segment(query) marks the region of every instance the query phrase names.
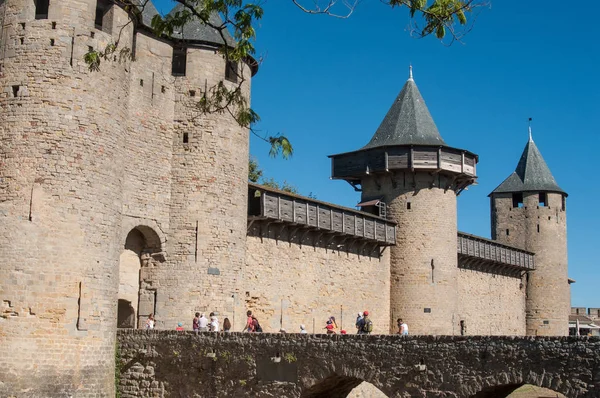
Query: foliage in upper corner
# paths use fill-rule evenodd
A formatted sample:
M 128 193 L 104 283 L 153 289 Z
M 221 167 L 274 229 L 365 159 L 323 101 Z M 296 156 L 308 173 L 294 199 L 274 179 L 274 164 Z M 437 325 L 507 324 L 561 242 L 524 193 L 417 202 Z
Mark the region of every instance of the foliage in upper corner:
M 269 155 L 275 157 L 280 155 L 286 159 L 293 155 L 293 146 L 287 137 L 280 135 L 261 134 L 253 127 L 260 119 L 259 115 L 251 108 L 242 87 L 249 78 L 250 68 L 243 65 L 258 65 L 254 58 L 256 34 L 255 26 L 264 14 L 260 0 L 173 0 L 183 6 L 163 17 L 155 14 L 150 25 L 158 37 L 171 37 L 194 18 L 218 33 L 222 43 L 218 50 L 226 62 L 243 66 L 232 70 L 237 76 L 237 83 L 231 84 L 220 81 L 202 92 L 196 107 L 201 114 L 229 113 L 240 126 L 247 128 L 256 136 L 270 145 Z M 431 2 L 427 0 L 380 0 L 393 8 L 398 7 L 407 8 L 414 27 L 413 32 L 422 37 L 433 33 L 441 40 L 449 33 L 453 40 L 461 38 L 461 33 L 455 29 L 456 23 L 461 26 L 467 26 L 467 14 L 472 12 L 474 8 L 486 5 L 485 0 L 435 0 Z M 122 34 L 127 26 L 135 20 L 140 21 L 145 7 L 149 4 L 149 0 L 110 0 L 132 14 L 133 18 L 118 31 L 114 43 L 109 44 L 102 51 L 91 49 L 83 58 L 91 71 L 99 71 L 102 61 L 122 61 L 126 59 L 133 59 L 131 50 L 120 44 Z M 302 11 L 313 14 L 325 14 L 336 16 L 333 10 L 338 0 L 291 0 Z M 360 2 L 359 0 L 345 0 L 339 3 L 348 9 L 347 15 L 342 17 L 349 17 Z M 229 34 L 233 32 L 233 40 Z M 308 3 L 310 7 L 301 4 Z

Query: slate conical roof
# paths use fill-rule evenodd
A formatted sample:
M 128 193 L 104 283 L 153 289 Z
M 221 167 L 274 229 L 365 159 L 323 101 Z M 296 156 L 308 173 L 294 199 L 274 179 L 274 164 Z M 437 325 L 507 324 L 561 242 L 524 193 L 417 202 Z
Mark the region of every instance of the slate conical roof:
M 534 142 L 530 133 L 530 137 L 525 147 L 515 171 L 498 186 L 492 193 L 506 193 L 530 191 L 541 191 L 561 193 L 567 195 L 565 191 L 560 188 L 556 182 L 551 172 Z
M 142 24 L 150 28 L 151 28 L 151 21 L 155 15 L 160 15 L 158 11 L 154 5 L 151 0 L 146 1 L 144 0 L 131 0 L 132 4 L 136 5 L 141 12 Z
M 384 146 L 399 145 L 422 145 L 447 146 L 442 138 L 416 85 L 412 77 L 412 67 L 409 78 L 405 84 L 383 120 L 381 124 L 370 141 L 363 149 L 367 149 Z
M 224 44 L 223 39 L 219 33 L 219 31 L 204 24 L 197 18 L 194 17 L 179 30 L 173 33 L 172 37 L 179 39 L 204 42 L 221 45 Z M 223 24 L 223 21 L 218 13 L 214 12 L 209 16 L 209 23 L 215 26 L 219 26 Z M 227 29 L 222 32 L 228 45 L 235 45 L 235 41 Z M 187 7 L 180 3 L 174 7 L 169 14 L 172 15 L 178 12 L 184 11 Z

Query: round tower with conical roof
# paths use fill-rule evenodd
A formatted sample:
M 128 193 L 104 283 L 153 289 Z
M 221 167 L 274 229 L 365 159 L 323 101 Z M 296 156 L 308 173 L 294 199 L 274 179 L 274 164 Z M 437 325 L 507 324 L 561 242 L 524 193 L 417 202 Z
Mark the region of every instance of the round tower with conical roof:
M 409 78 L 369 143 L 357 151 L 332 156 L 332 178 L 346 180 L 357 189 L 362 190 L 362 201 L 358 204 L 366 211 L 374 211 L 397 222 L 397 245 L 391 248 L 391 283 L 390 324 L 395 326 L 395 319 L 401 317 L 410 325 L 412 334 L 450 334 L 459 333 L 457 286 L 457 222 L 456 195 L 475 181 L 477 156 L 470 152 L 448 146 L 442 138 L 413 79 L 411 70 Z
M 491 200 L 491 233 L 494 240 L 521 248 L 535 253 L 535 270 L 529 272 L 524 276 L 526 287 L 526 335 L 554 336 L 568 334 L 568 317 L 570 310 L 570 292 L 567 272 L 566 201 L 567 193 L 559 187 L 532 138 L 530 129 L 529 138 L 515 171 L 507 178 L 489 195 Z

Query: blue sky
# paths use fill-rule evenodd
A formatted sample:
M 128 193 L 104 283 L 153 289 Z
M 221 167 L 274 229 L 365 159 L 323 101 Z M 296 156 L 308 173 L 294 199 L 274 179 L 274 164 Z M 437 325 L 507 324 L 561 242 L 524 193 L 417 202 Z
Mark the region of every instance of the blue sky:
M 392 10 L 375 0 L 363 0 L 349 20 L 303 14 L 288 0 L 269 0 L 264 3 L 265 14 L 257 29 L 257 48 L 264 61 L 253 81 L 252 106 L 263 118 L 257 129 L 273 134 L 280 132 L 289 137 L 296 149 L 292 160 L 269 159 L 267 145 L 251 137 L 251 151 L 268 177 L 296 185 L 302 194 L 314 193 L 318 199 L 353 207 L 360 197 L 346 182 L 330 180 L 330 162 L 327 155 L 358 149 L 367 143 L 379 125 L 407 78 L 409 63 L 413 65 L 415 80 L 444 139 L 449 145 L 469 150 L 479 155 L 478 182 L 458 197 L 458 230 L 490 238 L 489 193 L 514 170 L 528 138 L 527 119 L 532 116 L 533 138 L 561 187 L 569 193 L 567 204 L 569 252 L 569 276 L 577 281 L 572 287 L 572 306 L 600 307 L 600 267 L 595 252 L 600 242 L 597 228 L 600 224 L 600 187 L 595 181 L 600 140 L 600 45 L 597 40 L 595 16 L 600 13 L 600 2 L 588 2 L 576 15 L 560 2 L 554 6 L 542 1 L 497 1 L 481 12 L 472 31 L 459 43 L 444 47 L 436 38 L 414 39 L 407 30 L 408 13 L 402 9 Z M 153 0 L 158 9 L 164 12 L 170 9 L 171 0 Z

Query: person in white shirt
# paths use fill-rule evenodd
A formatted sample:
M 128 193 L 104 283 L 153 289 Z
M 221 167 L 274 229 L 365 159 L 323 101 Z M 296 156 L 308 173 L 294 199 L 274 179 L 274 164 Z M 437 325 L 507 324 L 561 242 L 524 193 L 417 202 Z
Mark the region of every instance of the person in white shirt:
M 408 335 L 408 326 L 400 317 L 397 322 L 399 329 L 398 334 L 403 335 Z
M 214 332 L 218 332 L 219 330 L 219 323 L 218 318 L 213 314 L 215 313 L 211 313 L 210 320 L 210 331 Z
M 303 334 L 307 334 L 307 332 L 305 328 L 305 326 L 306 325 L 302 324 L 300 326 L 300 333 Z
M 202 313 L 200 318 L 199 319 L 198 323 L 199 327 L 198 331 L 200 332 L 204 332 L 208 331 L 208 326 L 209 322 L 204 313 Z

